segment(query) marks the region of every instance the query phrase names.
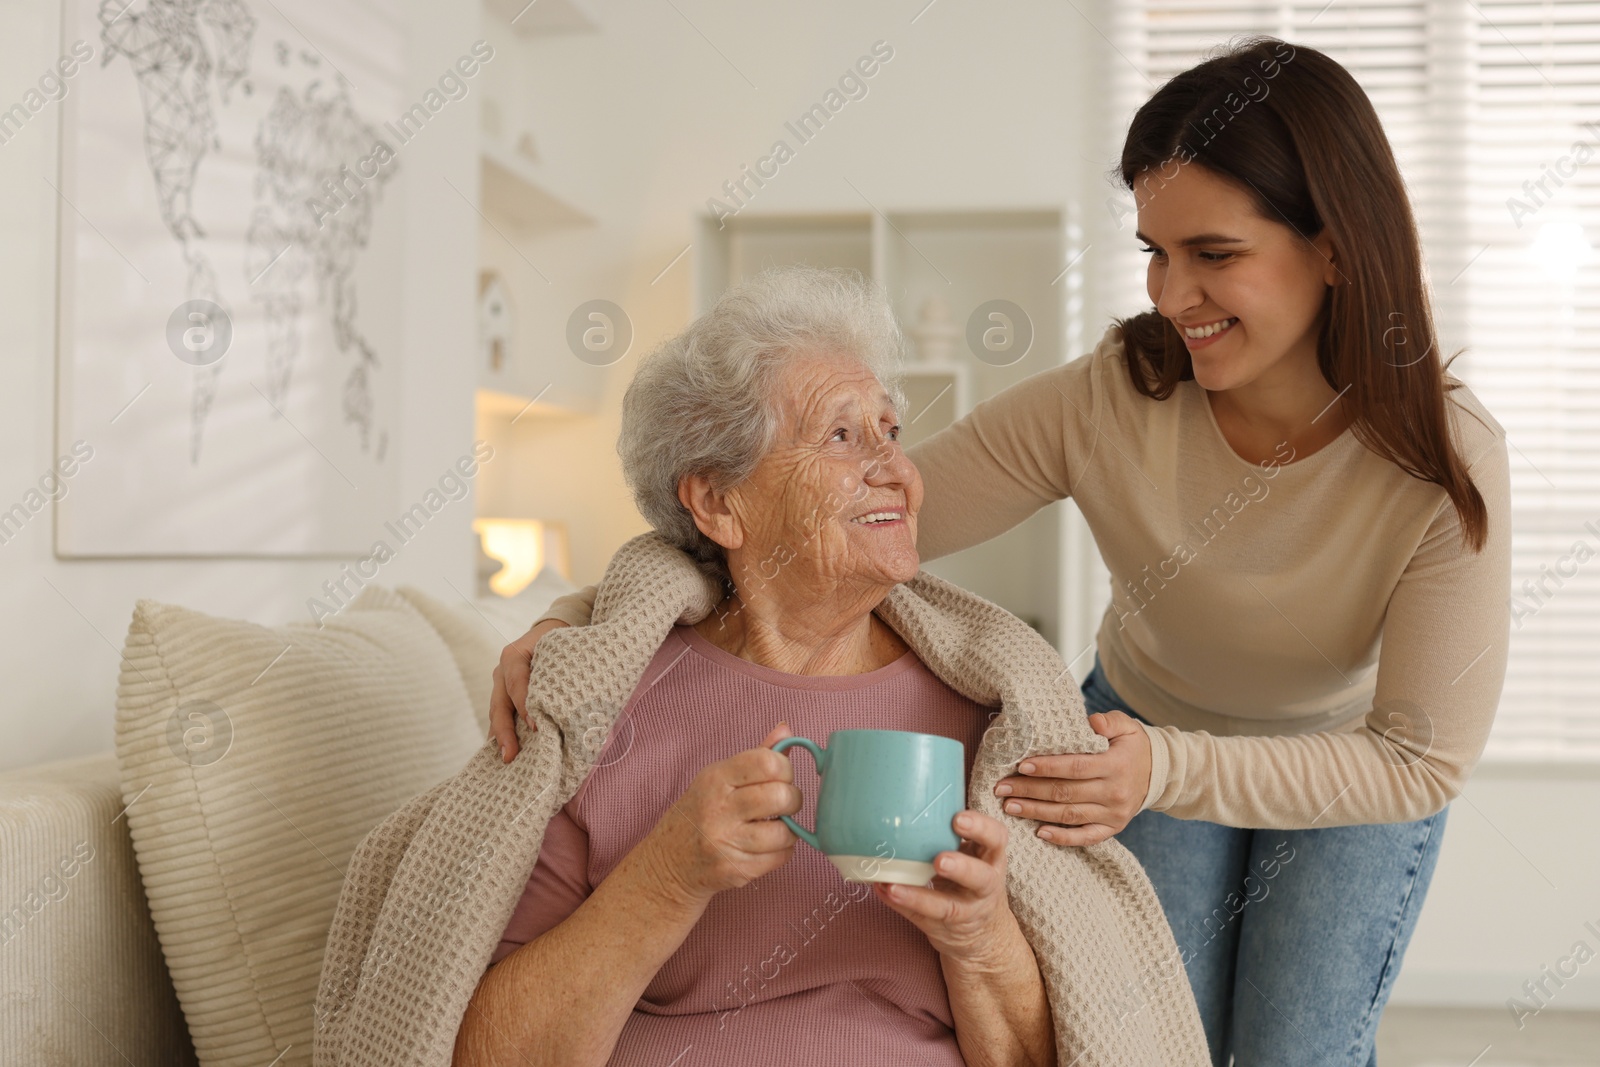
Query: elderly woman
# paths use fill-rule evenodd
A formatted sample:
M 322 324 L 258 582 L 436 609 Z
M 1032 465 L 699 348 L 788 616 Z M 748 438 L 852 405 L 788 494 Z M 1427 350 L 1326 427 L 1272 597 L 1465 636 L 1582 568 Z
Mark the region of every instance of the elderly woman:
M 952 822 L 963 849 L 939 854 L 930 886 L 843 884 L 824 854 L 805 848 L 779 818 L 816 796 L 816 771 L 770 750 L 789 731 L 816 739 L 849 727 L 943 734 L 964 743 L 969 771 L 991 711 L 958 694 L 930 671 L 874 610 L 894 586 L 916 575 L 921 477 L 899 448 L 900 401 L 892 381 L 900 334 L 888 305 L 854 273 L 787 267 L 729 291 L 712 310 L 644 360 L 626 394 L 619 453 L 641 511 L 656 529 L 722 577 L 726 598 L 703 622 L 674 628 L 653 658 L 583 785 L 547 827 L 537 864 L 465 1015 L 457 1038 L 455 1063 L 762 1063 L 766 1062 L 980 1064 L 1052 1062 L 1051 1016 L 1038 966 L 1007 901 L 1007 827 L 987 814 L 965 809 Z

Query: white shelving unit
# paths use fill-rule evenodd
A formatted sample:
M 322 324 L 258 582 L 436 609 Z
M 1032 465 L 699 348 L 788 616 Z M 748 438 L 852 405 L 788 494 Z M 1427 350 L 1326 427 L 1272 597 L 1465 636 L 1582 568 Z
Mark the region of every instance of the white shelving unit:
M 593 32 L 598 29 L 598 24 L 587 3 L 573 0 L 483 0 L 486 13 L 504 20 L 521 37 L 536 37 L 562 33 Z
M 929 435 L 928 427 L 941 428 L 957 420 L 971 410 L 971 368 L 959 362 L 913 362 L 906 366 L 902 376 L 909 409 L 905 416 L 909 425 L 903 429 L 903 438 L 907 445 Z
M 499 364 L 479 353 L 477 407 L 480 416 L 517 419 L 560 418 L 593 413 L 599 409 L 605 377 L 603 371 L 569 357 L 563 333 L 570 308 L 554 296 L 538 263 L 556 255 L 561 242 L 598 226 L 597 217 L 582 205 L 583 190 L 565 187 L 539 155 L 532 117 L 515 70 L 542 38 L 598 32 L 599 26 L 584 0 L 483 0 L 483 17 L 503 56 L 486 69 L 479 89 L 479 180 L 475 208 L 480 212 L 480 289 L 486 276 L 498 276 L 507 336 L 501 344 Z
M 909 405 L 903 439 L 910 446 L 956 421 L 977 402 L 1063 360 L 1068 287 L 1061 283 L 1067 246 L 1065 212 L 1052 208 L 1035 210 L 907 211 L 765 215 L 743 213 L 722 223 L 709 216 L 700 219 L 695 249 L 695 311 L 702 314 L 727 287 L 767 266 L 796 263 L 854 268 L 883 284 L 907 334 L 916 326 L 925 301 L 937 297 L 947 303 L 954 323 L 964 335 L 969 316 L 989 300 L 1007 300 L 1022 308 L 1032 326 L 1033 341 L 1025 356 L 1005 367 L 978 359 L 961 336 L 950 359 L 927 364 L 908 357 L 903 382 Z M 927 569 L 993 600 L 1033 624 L 1048 639 L 1062 647 L 1065 603 L 1062 585 L 1065 508 L 1047 507 L 1016 527 L 986 543 L 928 564 Z
M 591 216 L 548 188 L 548 182 L 531 161 L 486 140 L 480 147 L 480 202 L 486 212 L 512 223 L 529 236 L 534 237 L 561 229 L 594 225 L 595 221 Z

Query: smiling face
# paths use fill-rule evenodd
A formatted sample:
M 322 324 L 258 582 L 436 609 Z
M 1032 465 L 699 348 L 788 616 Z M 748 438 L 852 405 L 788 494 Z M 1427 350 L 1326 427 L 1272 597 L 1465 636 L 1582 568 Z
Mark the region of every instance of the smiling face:
M 923 495 L 922 478 L 899 446 L 899 417 L 886 390 L 870 370 L 851 356 L 825 353 L 798 357 L 784 368 L 777 386 L 780 423 L 774 445 L 748 478 L 726 492 L 732 541 L 707 531 L 727 548 L 729 567 L 744 594 L 749 585 L 759 585 L 779 598 L 802 602 L 832 595 L 847 603 L 853 592 L 873 602 L 895 584 L 912 579 L 917 571 L 916 522 Z
M 1302 378 L 1315 365 L 1319 322 L 1328 286 L 1343 281 L 1332 261 L 1332 242 L 1326 231 L 1309 242 L 1284 222 L 1261 218 L 1246 191 L 1195 162 L 1178 167 L 1176 178 L 1146 171 L 1135 186 L 1149 190 L 1138 210 L 1138 236 L 1152 251 L 1147 276 L 1147 292 L 1160 314 L 1176 325 L 1190 352 L 1196 383 L 1211 392 Z

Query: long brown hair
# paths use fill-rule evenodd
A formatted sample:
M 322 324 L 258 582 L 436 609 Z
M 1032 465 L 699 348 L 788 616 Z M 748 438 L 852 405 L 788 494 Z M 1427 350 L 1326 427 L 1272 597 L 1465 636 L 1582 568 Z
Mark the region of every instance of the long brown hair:
M 1418 231 L 1404 184 L 1389 142 L 1367 95 L 1344 67 L 1320 51 L 1260 35 L 1238 39 L 1221 53 L 1170 79 L 1138 110 L 1130 125 L 1114 177 L 1131 190 L 1142 184 L 1146 193 L 1191 161 L 1232 182 L 1250 197 L 1261 217 L 1292 227 L 1308 241 L 1328 227 L 1337 267 L 1348 283 L 1330 287 L 1321 316 L 1317 363 L 1326 382 L 1345 396 L 1357 440 L 1412 476 L 1442 486 L 1453 503 L 1469 544 L 1481 551 L 1487 530 L 1486 507 L 1449 433 L 1445 393 L 1460 386 L 1439 356 Z M 1115 322 L 1124 337 L 1128 371 L 1138 392 L 1158 400 L 1170 398 L 1178 382 L 1193 379 L 1192 361 L 1175 325 L 1154 309 Z

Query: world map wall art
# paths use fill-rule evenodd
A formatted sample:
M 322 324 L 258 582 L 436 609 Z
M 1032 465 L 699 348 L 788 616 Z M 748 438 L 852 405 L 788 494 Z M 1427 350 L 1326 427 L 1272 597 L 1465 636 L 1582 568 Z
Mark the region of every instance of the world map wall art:
M 63 55 L 93 55 L 78 66 L 61 101 L 60 173 L 51 177 L 59 216 L 58 439 L 94 449 L 57 505 L 56 550 L 62 556 L 303 556 L 360 553 L 397 498 L 395 427 L 401 361 L 405 151 L 387 127 L 404 109 L 405 20 L 387 4 L 324 0 L 70 0 L 65 6 Z

